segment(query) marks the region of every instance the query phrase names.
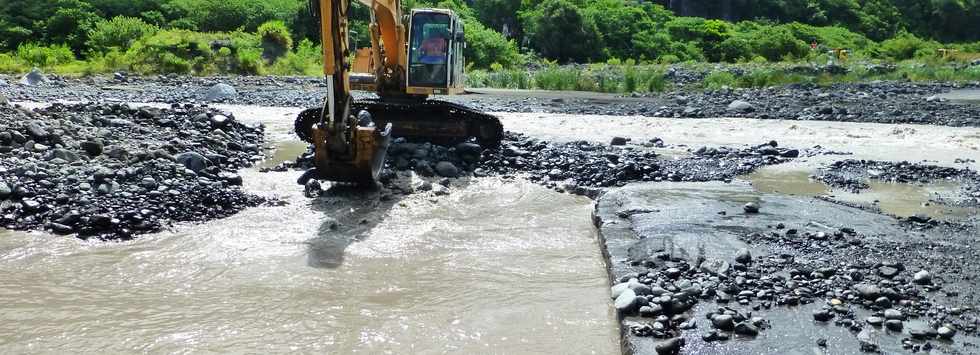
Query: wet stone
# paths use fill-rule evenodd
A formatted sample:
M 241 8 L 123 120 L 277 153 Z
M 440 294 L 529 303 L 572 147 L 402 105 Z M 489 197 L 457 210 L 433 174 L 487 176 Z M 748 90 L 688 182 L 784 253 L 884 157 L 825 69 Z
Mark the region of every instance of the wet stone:
M 743 207 L 744 212 L 748 214 L 752 214 L 759 213 L 760 209 L 758 204 L 754 202 L 750 202 L 746 204 Z
M 4 182 L 0 181 L 0 200 L 4 200 L 11 196 L 13 194 L 13 190 L 10 185 Z
M 945 339 L 951 339 L 955 336 L 956 332 L 956 330 L 949 326 L 942 326 L 937 330 L 937 334 L 940 338 Z
M 923 285 L 927 285 L 932 283 L 932 278 L 929 272 L 925 270 L 920 270 L 922 271 L 916 272 L 913 276 L 913 281 L 917 284 Z
M 901 320 L 891 319 L 892 320 L 887 320 L 884 324 L 886 329 L 888 329 L 892 331 L 901 331 L 903 328 L 903 324 Z
M 751 263 L 752 259 L 752 257 L 750 251 L 746 248 L 741 248 L 736 252 L 735 261 L 742 264 L 747 264 Z
M 446 161 L 441 161 L 436 164 L 435 169 L 436 173 L 440 176 L 445 177 L 457 177 L 459 174 L 459 170 L 453 163 Z
M 80 146 L 88 155 L 93 157 L 101 155 L 103 152 L 104 147 L 101 141 L 89 140 L 91 141 L 85 141 L 79 144 Z
M 813 316 L 814 320 L 821 322 L 825 322 L 829 321 L 834 317 L 833 313 L 832 313 L 825 309 L 820 309 L 822 310 L 817 310 L 813 312 Z
M 866 322 L 871 325 L 874 326 L 880 326 L 884 323 L 885 319 L 880 317 L 873 316 L 871 317 L 866 318 Z
M 758 335 L 759 331 L 758 327 L 748 323 L 744 322 L 739 322 L 741 323 L 736 324 L 733 331 L 737 334 L 745 336 L 753 337 Z
M 659 343 L 655 346 L 655 350 L 658 355 L 675 355 L 680 353 L 682 348 L 685 344 L 685 339 L 681 337 L 676 337 Z
M 862 298 L 869 300 L 874 300 L 881 296 L 881 291 L 879 287 L 875 285 L 864 283 L 853 286 L 854 288 L 860 294 Z
M 904 320 L 904 314 L 900 311 L 896 309 L 888 309 L 884 311 L 884 315 L 885 319 L 892 320 Z
M 626 313 L 631 313 L 636 306 L 637 302 L 637 295 L 630 289 L 625 290 L 615 299 L 614 304 L 615 307 L 618 311 Z
M 723 330 L 730 331 L 734 329 L 735 325 L 734 317 L 726 314 L 716 315 L 711 318 L 712 324 L 715 328 Z

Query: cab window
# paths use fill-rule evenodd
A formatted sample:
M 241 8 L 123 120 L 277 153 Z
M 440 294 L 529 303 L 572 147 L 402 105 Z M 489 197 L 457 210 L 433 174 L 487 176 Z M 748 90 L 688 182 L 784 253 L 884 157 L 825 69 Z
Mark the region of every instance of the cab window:
M 411 85 L 428 86 L 446 86 L 447 80 L 447 73 L 448 55 L 450 46 L 451 20 L 449 15 L 440 13 L 415 13 L 412 18 L 411 39 L 409 66 Z

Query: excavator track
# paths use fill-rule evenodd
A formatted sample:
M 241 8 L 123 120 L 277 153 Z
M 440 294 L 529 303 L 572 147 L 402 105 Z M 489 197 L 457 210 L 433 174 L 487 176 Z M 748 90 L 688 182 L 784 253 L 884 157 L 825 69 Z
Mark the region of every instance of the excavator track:
M 486 148 L 497 148 L 503 138 L 503 126 L 497 117 L 454 103 L 437 100 L 394 102 L 369 99 L 367 100 L 357 100 L 352 103 L 352 114 L 367 109 L 377 125 L 382 127 L 391 122 L 393 126 L 392 136 L 404 138 L 410 141 L 423 141 L 437 144 L 450 145 L 463 142 L 474 137 L 480 145 Z M 321 108 L 311 108 L 302 112 L 296 120 L 295 127 L 296 133 L 303 141 L 312 142 L 311 127 L 318 121 Z

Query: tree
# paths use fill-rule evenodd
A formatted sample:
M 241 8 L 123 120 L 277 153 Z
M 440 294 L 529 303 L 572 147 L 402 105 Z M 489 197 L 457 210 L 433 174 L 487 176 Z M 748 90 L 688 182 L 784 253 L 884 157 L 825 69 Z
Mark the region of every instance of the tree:
M 605 56 L 619 58 L 637 58 L 640 54 L 636 49 L 632 39 L 638 34 L 645 30 L 657 27 L 644 10 L 640 7 L 626 5 L 622 0 L 591 0 L 584 10 L 586 16 L 595 23 L 602 40 L 602 45 L 606 51 Z
M 485 25 L 512 38 L 520 38 L 523 34 L 523 29 L 519 20 L 518 15 L 522 4 L 522 0 L 473 0 L 472 7 L 476 15 L 476 18 Z M 505 34 L 504 28 L 508 29 Z
M 76 0 L 61 0 L 58 4 L 58 8 L 44 23 L 44 39 L 49 43 L 66 44 L 76 53 L 82 53 L 86 47 L 85 45 L 88 39 L 88 34 L 95 24 L 102 19 L 96 11 L 90 4 Z
M 546 0 L 533 11 L 524 14 L 524 28 L 529 31 L 532 47 L 545 57 L 563 62 L 584 62 L 603 58 L 603 54 L 599 45 L 600 41 L 596 24 L 588 17 L 574 4 L 567 0 Z

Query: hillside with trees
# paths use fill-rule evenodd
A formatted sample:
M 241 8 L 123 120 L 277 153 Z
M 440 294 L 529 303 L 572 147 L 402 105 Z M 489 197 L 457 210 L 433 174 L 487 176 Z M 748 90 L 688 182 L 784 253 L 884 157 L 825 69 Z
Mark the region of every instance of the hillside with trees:
M 404 0 L 403 7 L 447 7 L 457 10 L 467 23 L 466 59 L 472 68 L 510 68 L 543 61 L 555 63 L 582 63 L 624 60 L 661 63 L 706 62 L 794 61 L 811 55 L 811 44 L 829 49 L 843 48 L 872 59 L 902 60 L 934 54 L 937 48 L 951 47 L 964 52 L 980 52 L 980 0 L 726 0 L 722 1 L 634 0 Z M 0 72 L 14 72 L 30 66 L 47 67 L 61 66 L 62 71 L 100 72 L 123 69 L 144 72 L 279 74 L 316 74 L 319 53 L 316 23 L 309 17 L 305 0 L 8 0 L 0 4 L 0 54 Z M 359 46 L 368 45 L 368 9 L 357 3 L 353 11 L 352 41 Z

